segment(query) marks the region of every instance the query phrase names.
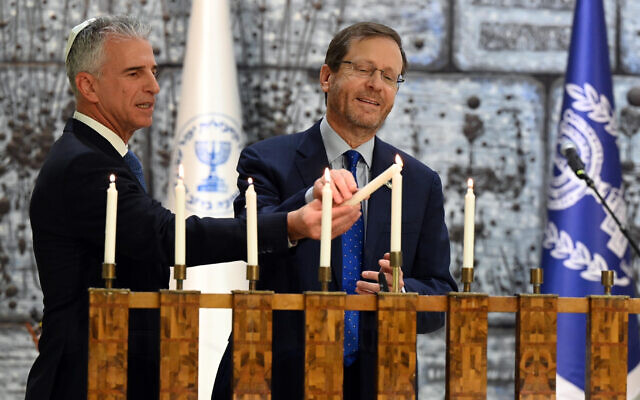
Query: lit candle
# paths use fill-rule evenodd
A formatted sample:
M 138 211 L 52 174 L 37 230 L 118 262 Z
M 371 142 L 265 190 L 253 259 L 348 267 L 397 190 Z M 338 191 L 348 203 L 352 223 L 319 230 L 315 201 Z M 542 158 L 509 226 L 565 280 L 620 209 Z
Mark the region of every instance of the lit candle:
M 175 188 L 175 265 L 185 265 L 185 249 L 186 245 L 185 234 L 186 236 L 185 227 L 185 189 L 183 181 L 184 173 L 184 169 L 182 163 L 179 166 L 179 176 Z
M 111 174 L 110 177 L 110 183 L 107 192 L 106 219 L 105 226 L 104 264 L 115 264 L 115 245 L 116 231 L 117 209 L 117 201 L 118 193 L 115 186 L 115 175 Z
M 474 229 L 475 221 L 474 223 L 475 209 L 475 196 L 473 190 L 473 179 L 469 178 L 467 183 L 468 187 L 465 197 L 464 216 L 464 230 L 463 253 L 463 268 L 473 268 L 474 248 Z
M 389 181 L 394 175 L 402 170 L 402 163 L 398 164 L 397 162 L 392 165 L 368 184 L 364 187 L 358 190 L 353 196 L 353 197 L 345 202 L 346 205 L 355 205 L 359 203 L 367 198 L 375 191 L 380 187 Z M 395 160 L 399 159 L 399 157 Z
M 246 203 L 247 223 L 247 265 L 258 265 L 258 250 L 257 227 L 257 196 L 254 187 L 252 178 L 248 178 L 249 185 L 245 194 Z
M 401 224 L 402 214 L 402 177 L 401 173 L 402 161 L 398 154 L 396 156 L 396 163 L 395 165 L 399 167 L 393 175 L 392 178 L 391 212 L 391 231 L 390 252 L 401 251 L 401 234 L 402 228 Z
M 329 170 L 327 167 L 324 174 L 325 184 L 322 190 L 322 203 L 321 226 L 320 260 L 320 267 L 330 267 L 331 251 L 331 236 L 332 214 L 331 215 L 332 207 L 332 198 L 331 179 Z

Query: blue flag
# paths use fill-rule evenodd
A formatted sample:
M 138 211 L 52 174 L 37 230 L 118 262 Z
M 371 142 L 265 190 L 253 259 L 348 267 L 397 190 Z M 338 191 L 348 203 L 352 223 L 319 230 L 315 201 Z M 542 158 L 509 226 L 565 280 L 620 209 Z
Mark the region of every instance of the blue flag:
M 545 293 L 555 293 L 563 297 L 582 297 L 594 294 L 604 294 L 604 289 L 600 282 L 602 270 L 614 270 L 615 280 L 612 294 L 634 296 L 635 286 L 632 280 L 628 242 L 590 188 L 573 172 L 560 152 L 560 144 L 568 140 L 575 144 L 576 150 L 585 164 L 584 170 L 593 180 L 597 188 L 621 222 L 626 223 L 626 208 L 623 197 L 620 159 L 616 142 L 617 136 L 604 11 L 602 0 L 577 0 L 574 17 L 562 108 L 558 130 L 558 142 L 553 159 L 553 170 L 548 195 L 548 221 L 544 234 L 542 264 L 545 271 L 545 281 L 542 288 Z M 585 376 L 586 314 L 558 314 L 557 391 L 559 399 L 584 398 Z M 627 393 L 631 399 L 640 392 L 640 351 L 637 315 L 629 314 L 628 384 Z

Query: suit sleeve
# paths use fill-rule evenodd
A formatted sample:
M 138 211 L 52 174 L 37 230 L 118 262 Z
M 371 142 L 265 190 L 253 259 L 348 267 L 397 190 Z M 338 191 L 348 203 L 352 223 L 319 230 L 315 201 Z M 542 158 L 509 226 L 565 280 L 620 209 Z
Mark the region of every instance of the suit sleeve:
M 125 166 L 113 161 L 107 157 L 96 161 L 96 154 L 89 154 L 74 161 L 70 168 L 84 173 L 75 175 L 79 178 L 68 180 L 66 191 L 68 199 L 70 220 L 75 221 L 75 228 L 79 232 L 84 232 L 87 240 L 97 246 L 103 246 L 106 202 L 106 192 L 109 174 L 115 174 L 118 193 L 116 248 L 117 254 L 121 254 L 133 260 L 155 260 L 162 265 L 173 265 L 175 222 L 174 215 L 142 190 L 133 175 Z M 197 265 L 238 260 L 246 257 L 246 225 L 243 219 L 223 218 L 201 218 L 192 216 L 187 219 L 186 228 L 187 265 Z M 287 247 L 286 234 L 286 215 L 282 213 L 261 217 L 259 224 L 264 240 L 261 250 L 268 252 L 284 251 Z
M 281 194 L 285 192 L 286 183 L 281 171 L 265 162 L 265 157 L 261 152 L 254 147 L 248 147 L 242 151 L 239 159 L 237 168 L 238 174 L 238 188 L 240 193 L 234 202 L 235 216 L 241 216 L 245 215 L 245 199 L 244 194 L 248 186 L 248 178 L 251 177 L 254 181 L 255 190 L 258 194 L 257 199 L 257 206 L 260 214 L 292 211 L 306 205 L 305 194 L 308 188 L 304 188 L 286 197 Z
M 417 248 L 410 277 L 404 277 L 405 288 L 407 292 L 416 292 L 422 295 L 442 295 L 452 291 L 457 291 L 457 286 L 449 271 L 450 259 L 450 245 L 448 233 L 444 218 L 443 196 L 440 178 L 435 173 L 429 189 L 425 212 L 421 229 Z M 419 333 L 431 332 L 444 325 L 444 313 L 422 312 L 418 314 L 417 325 Z

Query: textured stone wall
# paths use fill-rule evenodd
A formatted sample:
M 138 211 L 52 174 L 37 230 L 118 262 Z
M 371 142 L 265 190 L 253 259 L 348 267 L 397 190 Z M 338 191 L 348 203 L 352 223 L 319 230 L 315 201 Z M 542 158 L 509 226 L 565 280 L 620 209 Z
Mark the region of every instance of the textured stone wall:
M 330 37 L 342 27 L 359 20 L 379 21 L 395 27 L 403 37 L 411 69 L 380 136 L 412 154 L 439 172 L 444 184 L 446 216 L 452 242 L 452 273 L 459 279 L 462 250 L 462 211 L 466 177 L 475 176 L 477 190 L 476 289 L 498 296 L 527 291 L 528 269 L 539 266 L 542 229 L 545 216 L 545 190 L 560 104 L 560 93 L 570 37 L 574 0 L 317 0 L 230 1 L 246 136 L 249 142 L 306 128 L 324 113 L 324 101 L 316 80 Z M 153 196 L 165 200 L 170 152 L 180 90 L 181 71 L 190 7 L 190 0 L 4 0 L 0 1 L 0 251 L 0 399 L 22 399 L 28 370 L 37 353 L 28 327 L 36 328 L 42 313 L 42 297 L 32 251 L 28 212 L 29 196 L 41 162 L 75 107 L 65 77 L 62 55 L 68 29 L 89 16 L 107 13 L 124 13 L 148 18 L 153 27 L 152 41 L 160 71 L 160 90 L 153 127 L 137 132 L 131 145 L 143 160 Z M 640 107 L 630 105 L 626 94 L 640 84 L 640 2 L 633 0 L 604 0 L 621 135 L 619 139 L 631 234 L 640 239 Z M 507 399 L 513 396 L 514 317 L 508 314 L 491 314 L 490 319 L 489 358 L 489 399 Z M 419 337 L 420 399 L 438 399 L 444 395 L 444 335 L 442 331 Z M 636 283 L 640 263 L 633 260 Z

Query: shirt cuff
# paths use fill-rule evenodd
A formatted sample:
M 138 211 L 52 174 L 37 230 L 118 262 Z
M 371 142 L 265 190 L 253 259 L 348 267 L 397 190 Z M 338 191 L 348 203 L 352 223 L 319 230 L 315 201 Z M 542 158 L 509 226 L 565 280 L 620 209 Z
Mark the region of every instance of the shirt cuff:
M 307 204 L 312 202 L 314 200 L 313 195 L 313 186 L 306 191 L 305 196 L 305 200 Z

